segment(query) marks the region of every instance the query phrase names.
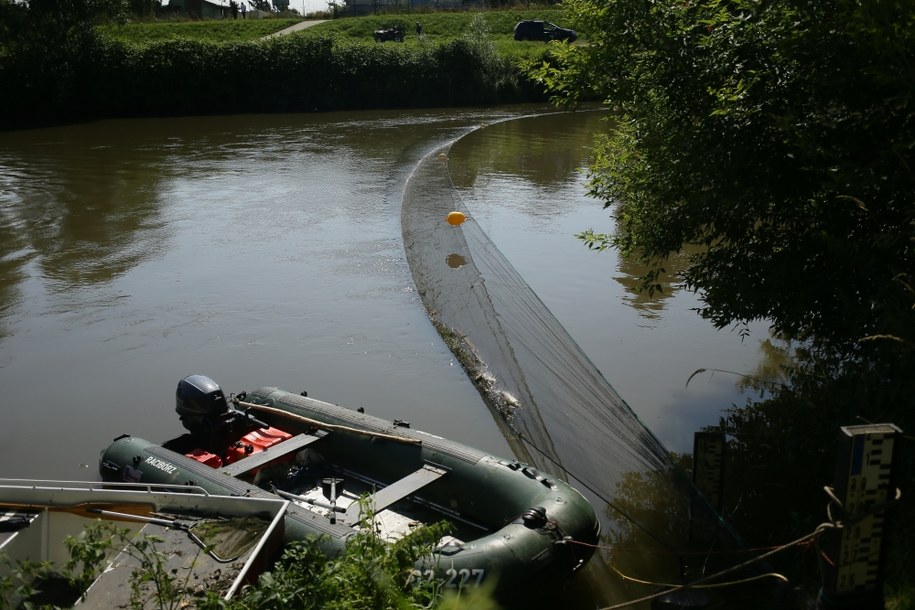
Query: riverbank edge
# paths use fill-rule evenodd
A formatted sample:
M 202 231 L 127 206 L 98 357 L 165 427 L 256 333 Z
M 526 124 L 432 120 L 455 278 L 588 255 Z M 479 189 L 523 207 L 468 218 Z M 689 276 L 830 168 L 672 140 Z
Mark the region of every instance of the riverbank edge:
M 400 108 L 473 107 L 548 101 L 544 90 L 516 60 L 498 55 L 490 46 L 464 38 L 422 47 L 343 41 L 330 35 L 284 36 L 249 42 L 225 44 L 178 39 L 159 42 L 140 47 L 89 35 L 63 61 L 56 50 L 46 54 L 21 53 L 4 57 L 0 63 L 0 85 L 7 93 L 0 101 L 0 130 L 8 131 L 106 119 L 292 112 L 317 112 Z

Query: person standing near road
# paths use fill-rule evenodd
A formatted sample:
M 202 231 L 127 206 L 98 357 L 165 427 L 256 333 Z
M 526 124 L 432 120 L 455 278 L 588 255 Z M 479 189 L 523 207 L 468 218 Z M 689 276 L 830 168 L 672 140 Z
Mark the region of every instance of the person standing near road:
M 241 4 L 240 8 L 243 19 L 246 19 L 247 6 L 246 2 L 242 1 Z

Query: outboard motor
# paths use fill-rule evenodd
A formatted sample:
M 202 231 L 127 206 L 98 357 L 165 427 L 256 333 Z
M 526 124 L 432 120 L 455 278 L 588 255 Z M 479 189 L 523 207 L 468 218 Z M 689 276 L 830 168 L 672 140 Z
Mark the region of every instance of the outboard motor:
M 224 393 L 218 384 L 208 377 L 201 375 L 191 375 L 179 381 L 176 393 L 176 410 L 184 427 L 194 435 L 211 433 L 214 427 L 221 427 L 223 416 L 229 413 L 230 409 Z
M 225 394 L 216 382 L 203 375 L 189 375 L 178 382 L 178 388 L 175 392 L 175 408 L 182 423 L 189 433 L 164 443 L 163 447 L 179 453 L 186 453 L 194 449 L 204 449 L 225 459 L 230 447 L 240 446 L 240 439 L 246 434 L 259 428 L 269 428 L 267 424 L 251 416 L 247 411 L 240 411 L 231 405 Z
M 186 444 L 205 449 L 224 458 L 228 446 L 237 442 L 244 435 L 251 431 L 261 428 L 268 428 L 267 424 L 242 411 L 236 409 L 230 405 L 223 391 L 217 383 L 208 377 L 201 375 L 192 375 L 180 380 L 176 392 L 176 410 L 184 426 L 190 433 L 190 438 L 177 443 L 169 448 L 176 449 Z

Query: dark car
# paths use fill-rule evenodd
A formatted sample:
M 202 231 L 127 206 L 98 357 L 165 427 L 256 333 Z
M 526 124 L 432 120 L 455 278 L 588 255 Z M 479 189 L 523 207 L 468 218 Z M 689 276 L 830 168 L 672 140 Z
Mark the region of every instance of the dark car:
M 539 20 L 525 20 L 517 23 L 514 29 L 514 40 L 528 40 L 549 41 L 556 40 L 574 42 L 577 38 L 577 33 L 573 30 L 558 26 L 550 22 Z

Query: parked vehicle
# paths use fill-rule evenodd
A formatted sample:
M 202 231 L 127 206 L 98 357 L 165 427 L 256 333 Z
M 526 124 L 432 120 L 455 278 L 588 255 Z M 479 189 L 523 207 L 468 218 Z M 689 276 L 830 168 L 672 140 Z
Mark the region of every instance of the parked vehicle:
M 519 41 L 526 40 L 544 41 L 546 42 L 554 40 L 573 42 L 577 39 L 577 33 L 573 30 L 561 27 L 550 22 L 539 20 L 525 20 L 517 23 L 514 29 L 514 39 Z
M 390 28 L 375 30 L 374 33 L 374 40 L 379 43 L 389 41 L 404 42 L 405 36 L 405 32 L 403 27 L 398 25 Z

